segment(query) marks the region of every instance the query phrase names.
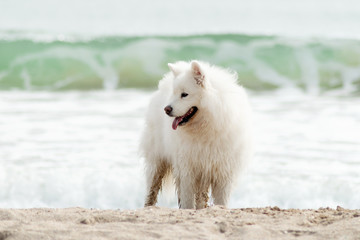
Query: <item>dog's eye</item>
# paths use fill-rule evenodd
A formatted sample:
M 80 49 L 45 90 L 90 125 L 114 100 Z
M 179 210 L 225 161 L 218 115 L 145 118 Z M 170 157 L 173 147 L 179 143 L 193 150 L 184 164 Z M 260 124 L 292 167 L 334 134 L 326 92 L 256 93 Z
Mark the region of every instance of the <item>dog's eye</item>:
M 184 98 L 189 95 L 186 93 L 181 93 L 181 98 Z

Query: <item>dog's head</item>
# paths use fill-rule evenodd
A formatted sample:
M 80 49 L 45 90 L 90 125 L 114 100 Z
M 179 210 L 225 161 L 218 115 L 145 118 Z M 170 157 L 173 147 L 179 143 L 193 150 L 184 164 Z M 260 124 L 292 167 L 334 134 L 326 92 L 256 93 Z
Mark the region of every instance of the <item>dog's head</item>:
M 206 88 L 206 74 L 204 71 L 204 66 L 199 61 L 193 61 L 189 63 L 183 62 L 178 62 L 174 64 L 169 63 L 168 65 L 170 69 L 174 76 L 172 93 L 169 104 L 164 108 L 166 114 L 171 117 L 175 117 L 172 126 L 173 129 L 176 130 L 178 126 L 183 126 L 192 122 L 196 118 L 197 114 L 201 109 L 199 110 L 200 102 L 203 90 Z

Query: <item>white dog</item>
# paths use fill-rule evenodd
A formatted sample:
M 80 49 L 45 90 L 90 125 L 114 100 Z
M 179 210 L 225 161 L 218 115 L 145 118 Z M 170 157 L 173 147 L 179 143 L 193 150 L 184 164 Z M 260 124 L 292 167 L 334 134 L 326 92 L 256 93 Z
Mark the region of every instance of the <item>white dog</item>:
M 157 195 L 164 182 L 169 176 L 173 176 L 178 194 L 179 208 L 194 208 L 199 209 L 207 206 L 209 188 L 215 205 L 227 205 L 232 186 L 244 164 L 251 157 L 251 137 L 250 108 L 246 94 L 243 88 L 237 84 L 237 75 L 227 70 L 198 61 L 191 62 L 178 62 L 168 65 L 171 71 L 160 81 L 158 90 L 151 99 L 146 118 L 146 127 L 143 133 L 141 144 L 141 150 L 145 158 L 147 187 L 147 194 L 145 206 L 155 205 L 157 201 Z

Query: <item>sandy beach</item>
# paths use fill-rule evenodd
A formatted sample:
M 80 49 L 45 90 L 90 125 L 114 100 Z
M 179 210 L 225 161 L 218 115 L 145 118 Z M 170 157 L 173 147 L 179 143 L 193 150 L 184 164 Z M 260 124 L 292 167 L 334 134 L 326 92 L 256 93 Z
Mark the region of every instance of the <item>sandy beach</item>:
M 45 239 L 360 239 L 360 210 L 348 210 L 340 207 L 336 209 L 322 208 L 315 210 L 300 210 L 294 209 L 284 210 L 277 207 L 234 209 L 226 209 L 220 206 L 214 206 L 203 210 L 183 210 L 155 207 L 151 207 L 135 210 L 102 210 L 78 208 L 54 209 L 0 209 L 0 240 L 23 239 L 36 240 Z

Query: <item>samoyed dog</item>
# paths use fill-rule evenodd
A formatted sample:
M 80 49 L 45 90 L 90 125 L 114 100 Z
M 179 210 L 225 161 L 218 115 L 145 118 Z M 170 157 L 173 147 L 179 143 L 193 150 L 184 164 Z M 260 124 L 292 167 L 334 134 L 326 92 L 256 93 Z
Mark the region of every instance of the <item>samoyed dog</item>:
M 237 84 L 237 75 L 233 72 L 198 61 L 185 62 L 181 61 L 168 65 L 171 71 L 165 75 L 159 83 L 158 89 L 151 99 L 146 117 L 146 125 L 142 137 L 140 148 L 145 159 L 147 190 L 145 206 L 151 206 L 156 204 L 158 194 L 166 180 L 173 179 L 177 190 L 179 207 L 187 209 L 200 209 L 206 207 L 209 199 L 209 191 L 211 192 L 212 202 L 217 205 L 227 205 L 233 184 L 251 156 L 251 113 L 247 95 L 242 87 Z

